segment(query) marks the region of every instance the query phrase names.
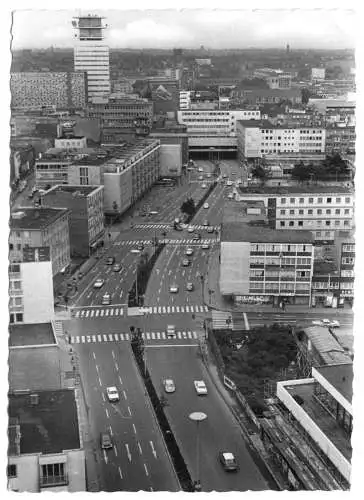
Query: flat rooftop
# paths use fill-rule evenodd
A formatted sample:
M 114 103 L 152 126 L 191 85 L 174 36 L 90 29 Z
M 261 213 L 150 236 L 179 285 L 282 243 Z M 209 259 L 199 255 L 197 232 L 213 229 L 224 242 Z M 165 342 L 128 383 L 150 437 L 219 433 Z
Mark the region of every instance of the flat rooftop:
M 46 191 L 46 193 L 42 196 L 46 196 L 58 193 L 58 192 L 71 193 L 77 193 L 81 195 L 87 196 L 91 193 L 98 189 L 100 189 L 100 186 L 95 186 L 75 185 L 57 185 Z
M 253 243 L 257 242 L 288 243 L 305 243 L 309 244 L 313 243 L 313 237 L 311 231 L 301 230 L 279 230 L 273 229 L 265 225 L 252 225 L 246 222 L 227 222 L 222 224 L 221 238 L 221 242 L 248 242 Z
M 328 381 L 349 403 L 352 403 L 353 389 L 353 365 L 350 361 L 346 364 L 340 364 L 325 366 L 321 366 L 316 368 Z
M 30 207 L 22 207 L 11 213 L 10 224 L 11 230 L 21 229 L 28 230 L 37 230 L 45 228 L 53 223 L 67 212 L 67 209 L 43 207 L 32 208 Z
M 30 324 L 13 324 L 9 325 L 9 347 L 29 347 L 43 345 L 56 344 L 56 341 L 51 323 L 32 323 Z
M 336 421 L 323 407 L 317 400 L 314 393 L 314 384 L 308 382 L 307 384 L 288 386 L 285 387 L 292 397 L 296 395 L 300 396 L 304 400 L 302 407 L 311 419 L 322 431 L 338 449 L 347 460 L 351 462 L 352 451 L 351 442 L 349 437 L 345 432 L 342 427 L 339 426 Z
M 317 195 L 322 193 L 324 195 L 331 194 L 334 196 L 337 194 L 346 194 L 350 195 L 354 194 L 353 189 L 343 186 L 320 185 L 310 184 L 308 185 L 295 185 L 286 187 L 282 186 L 246 187 L 239 186 L 238 189 L 240 195 L 253 195 L 260 194 L 264 195 L 283 196 L 289 197 L 290 195 L 309 194 L 313 194 Z
M 58 390 L 56 391 L 34 391 L 39 397 L 38 404 L 32 404 L 30 397 L 30 393 L 26 394 L 10 394 L 9 399 L 8 414 L 12 424 L 16 421 L 20 428 L 20 454 L 30 454 L 37 453 L 48 454 L 61 453 L 65 450 L 72 450 L 80 448 L 79 432 L 77 410 L 74 392 L 73 390 Z M 9 443 L 11 450 L 15 444 Z M 15 435 L 11 432 L 10 437 Z

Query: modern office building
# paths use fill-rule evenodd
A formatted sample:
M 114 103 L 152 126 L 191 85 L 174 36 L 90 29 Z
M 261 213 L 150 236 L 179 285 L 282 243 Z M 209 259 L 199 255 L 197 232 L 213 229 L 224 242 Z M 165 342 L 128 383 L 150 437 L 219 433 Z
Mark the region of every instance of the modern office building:
M 50 260 L 50 252 L 49 247 L 31 247 L 23 249 L 23 253 L 22 262 L 9 264 L 9 304 L 10 324 L 19 323 L 25 323 L 29 324 L 51 322 L 54 318 L 54 305 L 53 282 L 52 264 Z
M 84 109 L 87 101 L 87 76 L 84 70 L 80 69 L 73 72 L 32 72 L 12 73 L 10 78 L 11 104 L 12 109 L 20 108 L 24 110 L 37 106 L 42 107 L 51 106 L 58 109 Z
M 80 16 L 73 19 L 72 24 L 75 31 L 75 35 L 77 39 L 77 43 L 74 48 L 74 70 L 77 72 L 87 72 L 87 91 L 88 101 L 92 102 L 96 98 L 107 98 L 110 93 L 109 47 L 103 43 L 104 37 L 103 31 L 106 27 L 103 23 L 103 18 L 97 15 L 90 15 L 86 16 Z
M 60 390 L 56 391 L 46 390 L 28 391 L 24 390 L 19 392 L 10 393 L 8 409 L 9 418 L 8 427 L 8 463 L 7 467 L 8 489 L 15 492 L 39 493 L 44 492 L 75 492 L 86 491 L 86 478 L 85 455 L 79 429 L 80 421 L 74 390 Z
M 71 256 L 83 257 L 87 257 L 103 242 L 105 229 L 104 226 L 104 186 L 86 186 L 61 185 L 53 187 L 42 195 L 42 207 L 67 208 L 70 210 L 69 228 L 70 240 L 70 248 Z
M 269 157 L 269 155 L 298 153 L 307 154 L 320 154 L 325 153 L 325 140 L 326 134 L 324 128 L 314 127 L 297 127 L 289 128 L 283 125 L 274 125 L 269 121 L 238 120 L 236 125 L 236 129 L 238 156 L 240 159 Z
M 311 71 L 311 80 L 313 81 L 317 80 L 320 81 L 325 80 L 325 76 L 326 70 L 325 68 L 312 68 Z
M 314 254 L 312 234 L 308 231 L 277 231 L 269 226 L 266 208 L 262 202 L 250 202 L 241 204 L 233 202 L 225 203 L 221 235 L 220 274 L 220 291 L 223 295 L 233 297 L 234 301 L 242 303 L 270 303 L 277 306 L 282 303 L 301 304 L 310 304 L 313 263 Z
M 49 247 L 50 251 L 50 259 L 52 263 L 52 272 L 54 276 L 67 267 L 70 263 L 69 217 L 70 215 L 69 211 L 65 209 L 47 208 L 33 208 L 25 207 L 11 213 L 10 224 L 9 249 L 9 261 L 12 263 L 18 263 L 23 262 L 24 256 L 24 251 L 30 247 Z
M 253 105 L 260 105 L 270 103 L 280 103 L 289 101 L 293 104 L 299 104 L 302 102 L 302 98 L 300 89 L 255 89 L 242 88 L 234 91 L 234 94 L 240 97 L 246 104 Z
M 63 184 L 68 184 L 68 179 L 69 167 L 73 162 L 82 157 L 93 152 L 95 150 L 91 148 L 69 150 L 62 148 L 50 148 L 45 153 L 41 154 L 39 159 L 35 163 L 35 184 L 38 189 L 43 189 L 48 186 L 53 186 Z
M 354 213 L 354 195 L 351 189 L 339 186 L 321 186 L 311 185 L 307 186 L 273 187 L 239 188 L 235 199 L 242 202 L 253 201 L 262 201 L 268 211 L 268 219 L 272 228 L 277 229 L 311 231 L 316 242 L 329 242 L 333 243 L 336 235 L 343 231 L 349 233 L 355 228 Z

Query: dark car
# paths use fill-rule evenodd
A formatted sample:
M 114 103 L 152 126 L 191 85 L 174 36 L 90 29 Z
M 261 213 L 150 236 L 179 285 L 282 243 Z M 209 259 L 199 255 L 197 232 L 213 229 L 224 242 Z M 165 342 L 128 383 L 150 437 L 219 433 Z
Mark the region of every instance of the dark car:
M 102 432 L 100 435 L 100 444 L 102 449 L 109 449 L 113 447 L 111 438 L 108 432 Z
M 200 240 L 201 238 L 201 234 L 197 233 L 198 234 L 194 234 L 192 239 L 195 240 Z
M 113 265 L 115 261 L 115 257 L 108 257 L 106 260 L 106 264 L 109 265 Z
M 210 233 L 214 233 L 214 231 L 215 231 L 213 227 L 211 227 L 211 226 L 207 228 L 207 232 Z
M 219 458 L 220 462 L 225 470 L 228 471 L 237 471 L 238 469 L 238 465 L 235 457 L 233 453 L 224 451 L 219 453 Z
M 119 263 L 115 263 L 113 267 L 113 271 L 116 272 L 120 272 L 122 269 L 122 265 Z

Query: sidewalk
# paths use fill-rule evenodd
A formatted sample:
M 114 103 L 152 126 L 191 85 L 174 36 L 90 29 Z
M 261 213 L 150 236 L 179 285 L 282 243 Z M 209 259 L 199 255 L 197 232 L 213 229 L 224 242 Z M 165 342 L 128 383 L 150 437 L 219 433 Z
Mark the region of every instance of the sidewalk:
M 219 248 L 211 251 L 208 262 L 208 271 L 205 276 L 204 285 L 204 303 L 212 309 L 234 313 L 246 313 L 250 312 L 259 313 L 280 313 L 284 314 L 280 308 L 271 305 L 235 304 L 223 297 L 220 292 L 219 287 L 220 270 L 219 255 Z M 342 314 L 354 314 L 353 309 L 349 307 L 335 309 L 316 306 L 318 307 L 311 308 L 306 305 L 286 305 L 286 313 L 296 313 L 315 312 L 320 313 L 325 317 L 334 315 L 339 316 Z M 209 290 L 214 292 L 209 295 Z

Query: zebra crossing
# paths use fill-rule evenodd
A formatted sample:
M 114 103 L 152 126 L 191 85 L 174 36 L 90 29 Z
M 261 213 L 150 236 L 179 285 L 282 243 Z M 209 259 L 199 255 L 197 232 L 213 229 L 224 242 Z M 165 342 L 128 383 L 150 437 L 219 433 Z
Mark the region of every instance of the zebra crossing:
M 119 317 L 124 315 L 124 309 L 121 307 L 90 308 L 86 308 L 72 309 L 72 317 L 79 319 L 90 319 L 113 318 Z M 210 311 L 206 305 L 184 305 L 182 306 L 159 306 L 143 307 L 144 314 L 167 314 L 190 313 L 206 313 Z M 128 308 L 128 316 L 133 316 L 137 315 L 134 310 L 135 309 L 139 312 L 140 308 Z
M 130 341 L 131 337 L 129 333 L 109 333 L 107 334 L 91 334 L 87 335 L 71 336 L 71 344 L 100 343 L 121 342 L 126 341 Z M 177 331 L 173 338 L 167 336 L 166 331 L 152 331 L 148 332 L 142 333 L 142 339 L 147 341 L 156 340 L 166 340 L 170 341 L 181 340 L 197 340 L 199 335 L 194 331 Z
M 161 243 L 179 245 L 189 245 L 200 246 L 204 244 L 212 244 L 216 243 L 216 239 L 202 239 L 198 240 L 188 239 L 158 239 L 158 242 Z M 133 247 L 137 245 L 142 244 L 145 246 L 154 245 L 154 242 L 150 240 L 124 240 L 120 241 L 113 242 L 113 246 L 124 246 Z
M 169 224 L 135 224 L 132 228 L 137 230 L 140 229 L 171 229 L 173 226 L 173 221 Z M 182 224 L 181 226 L 186 229 L 188 227 L 193 227 L 194 230 L 206 230 L 207 226 L 201 225 L 194 225 Z M 209 227 L 213 227 L 214 230 L 219 230 L 221 226 L 208 226 Z

